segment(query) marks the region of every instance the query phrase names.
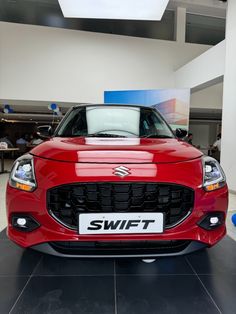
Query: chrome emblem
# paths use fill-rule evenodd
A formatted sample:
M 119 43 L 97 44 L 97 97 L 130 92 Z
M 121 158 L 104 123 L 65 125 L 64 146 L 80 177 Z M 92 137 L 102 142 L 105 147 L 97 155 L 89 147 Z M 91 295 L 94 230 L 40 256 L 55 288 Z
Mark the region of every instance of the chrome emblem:
M 130 170 L 130 169 L 124 166 L 120 166 L 115 168 L 114 169 L 113 175 L 114 173 L 115 175 L 120 177 L 123 178 L 129 175 L 130 173 L 131 175 Z

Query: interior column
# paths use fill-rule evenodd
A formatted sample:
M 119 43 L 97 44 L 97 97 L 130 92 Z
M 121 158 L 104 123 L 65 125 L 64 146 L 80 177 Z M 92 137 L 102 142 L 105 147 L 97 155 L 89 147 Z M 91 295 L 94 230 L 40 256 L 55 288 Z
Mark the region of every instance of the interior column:
M 225 71 L 224 82 L 223 105 L 222 132 L 221 162 L 226 174 L 229 187 L 229 189 L 236 192 L 236 35 L 236 0 L 228 0 L 227 20 L 226 33 L 226 50 Z
M 186 29 L 186 8 L 178 7 L 177 6 L 176 13 L 176 22 L 175 33 L 176 41 L 180 43 L 185 43 Z

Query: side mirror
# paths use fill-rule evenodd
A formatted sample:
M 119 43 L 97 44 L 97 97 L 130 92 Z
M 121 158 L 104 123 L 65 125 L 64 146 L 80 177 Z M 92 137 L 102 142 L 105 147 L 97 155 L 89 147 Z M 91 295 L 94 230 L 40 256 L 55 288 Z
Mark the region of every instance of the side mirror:
M 187 136 L 188 133 L 187 130 L 179 128 L 177 128 L 175 132 L 176 137 L 180 139 L 182 139 Z
M 45 125 L 37 127 L 37 135 L 42 139 L 49 139 L 52 135 L 53 131 L 52 133 L 52 127 L 49 125 Z

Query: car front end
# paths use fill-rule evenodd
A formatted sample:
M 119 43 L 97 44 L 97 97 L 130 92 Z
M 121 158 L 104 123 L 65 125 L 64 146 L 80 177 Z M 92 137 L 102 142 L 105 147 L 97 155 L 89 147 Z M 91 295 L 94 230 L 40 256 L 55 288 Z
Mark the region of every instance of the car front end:
M 57 256 L 82 257 L 139 257 L 172 256 L 186 254 L 205 247 L 213 246 L 224 237 L 226 232 L 225 221 L 228 204 L 228 190 L 224 173 L 217 161 L 212 158 L 203 156 L 201 152 L 173 136 L 146 136 L 142 134 L 138 136 L 117 136 L 112 132 L 102 136 L 92 132 L 78 136 L 56 133 L 54 137 L 33 149 L 30 153 L 19 158 L 14 164 L 7 188 L 6 200 L 8 219 L 8 237 L 22 247 L 34 249 Z M 87 116 L 88 121 L 92 116 Z

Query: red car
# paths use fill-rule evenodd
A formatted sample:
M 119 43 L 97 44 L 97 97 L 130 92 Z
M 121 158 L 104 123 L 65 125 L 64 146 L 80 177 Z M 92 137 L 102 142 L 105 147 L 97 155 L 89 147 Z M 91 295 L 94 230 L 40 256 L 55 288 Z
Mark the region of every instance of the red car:
M 8 221 L 8 235 L 10 239 L 25 248 L 33 248 L 53 255 L 74 257 L 131 256 L 148 257 L 186 254 L 201 248 L 213 246 L 226 234 L 225 221 L 228 203 L 228 190 L 224 173 L 216 159 L 205 156 L 200 151 L 183 141 L 186 131 L 179 129 L 174 134 L 166 122 L 155 109 L 140 106 L 120 105 L 81 105 L 71 108 L 52 135 L 50 127 L 41 127 L 41 136 L 47 136 L 48 140 L 33 149 L 29 153 L 17 159 L 11 171 L 6 198 Z

